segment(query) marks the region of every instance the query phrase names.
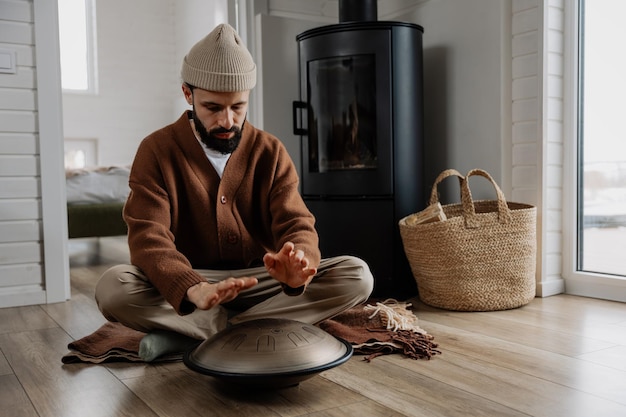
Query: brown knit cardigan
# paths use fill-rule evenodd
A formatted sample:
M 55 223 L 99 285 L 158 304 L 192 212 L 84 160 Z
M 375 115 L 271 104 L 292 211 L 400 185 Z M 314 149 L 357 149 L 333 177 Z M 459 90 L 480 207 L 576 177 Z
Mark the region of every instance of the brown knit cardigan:
M 221 180 L 194 135 L 189 122 L 189 116 L 186 111 L 176 122 L 151 134 L 141 142 L 132 165 L 129 182 L 131 191 L 124 208 L 124 218 L 128 226 L 128 239 L 132 264 L 137 265 L 179 314 L 189 314 L 195 307 L 185 299 L 187 288 L 204 280 L 194 269 L 234 269 L 260 265 L 265 252 L 279 250 L 285 242 L 290 241 L 308 257 L 313 268 L 319 265 L 320 255 L 314 217 L 307 208 L 298 191 L 298 176 L 294 165 L 283 144 L 275 137 L 254 127 L 250 122 L 245 122 L 241 143 L 228 160 Z

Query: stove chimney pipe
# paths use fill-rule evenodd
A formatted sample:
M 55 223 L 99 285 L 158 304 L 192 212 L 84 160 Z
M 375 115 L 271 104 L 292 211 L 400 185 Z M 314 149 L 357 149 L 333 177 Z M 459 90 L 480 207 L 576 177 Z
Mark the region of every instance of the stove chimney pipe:
M 359 21 L 377 21 L 377 0 L 339 0 L 339 23 Z

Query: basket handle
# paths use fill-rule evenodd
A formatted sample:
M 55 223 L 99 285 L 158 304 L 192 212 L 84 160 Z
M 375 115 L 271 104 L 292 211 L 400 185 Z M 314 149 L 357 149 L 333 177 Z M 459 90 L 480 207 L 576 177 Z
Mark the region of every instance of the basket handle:
M 455 176 L 459 178 L 459 183 L 462 189 L 466 178 L 459 172 L 455 169 L 447 169 L 442 171 L 436 179 L 433 185 L 430 196 L 429 205 L 437 204 L 439 201 L 438 184 L 442 182 L 446 178 L 451 176 Z
M 473 169 L 469 171 L 461 185 L 461 196 L 465 220 L 466 228 L 477 228 L 480 226 L 477 215 L 476 215 L 470 188 L 469 185 L 469 178 L 472 176 L 481 176 L 489 180 L 493 186 L 497 194 L 498 210 L 498 218 L 499 222 L 504 224 L 509 222 L 511 219 L 511 211 L 507 204 L 504 194 L 489 173 L 481 169 Z

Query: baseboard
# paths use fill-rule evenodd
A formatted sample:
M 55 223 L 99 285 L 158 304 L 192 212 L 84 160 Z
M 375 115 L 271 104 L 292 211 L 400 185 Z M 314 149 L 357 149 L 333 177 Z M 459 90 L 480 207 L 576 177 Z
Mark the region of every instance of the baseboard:
M 555 295 L 565 293 L 565 281 L 562 279 L 553 279 L 553 280 L 538 282 L 536 288 L 536 297 L 547 297 Z
M 566 282 L 566 294 L 589 297 L 613 301 L 626 302 L 626 280 L 618 278 L 608 278 L 599 276 L 591 278 L 568 278 Z

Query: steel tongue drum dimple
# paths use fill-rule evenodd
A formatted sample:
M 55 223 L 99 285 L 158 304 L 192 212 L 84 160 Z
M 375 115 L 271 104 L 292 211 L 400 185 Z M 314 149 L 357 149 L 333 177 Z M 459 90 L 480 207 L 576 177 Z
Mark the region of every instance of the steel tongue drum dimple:
M 185 365 L 194 371 L 239 384 L 255 384 L 270 387 L 281 387 L 295 385 L 321 372 L 340 365 L 348 360 L 353 355 L 353 348 L 347 341 L 336 338 L 316 326 L 292 320 L 272 318 L 265 318 L 248 321 L 234 325 L 214 335 L 186 353 L 183 358 Z

